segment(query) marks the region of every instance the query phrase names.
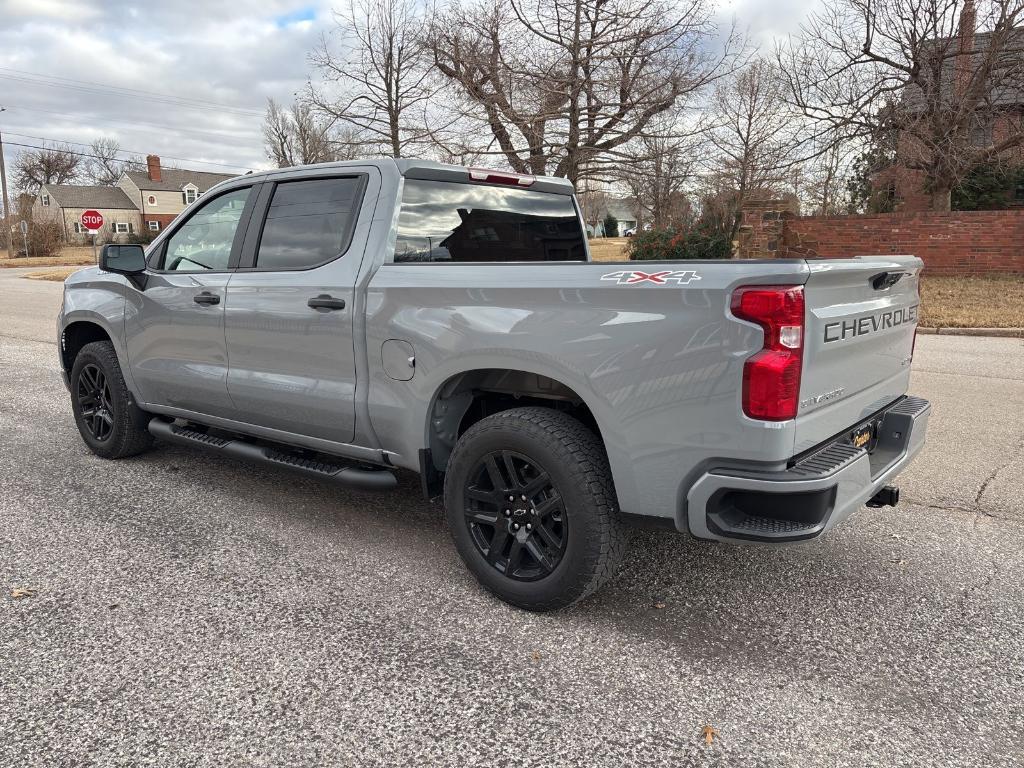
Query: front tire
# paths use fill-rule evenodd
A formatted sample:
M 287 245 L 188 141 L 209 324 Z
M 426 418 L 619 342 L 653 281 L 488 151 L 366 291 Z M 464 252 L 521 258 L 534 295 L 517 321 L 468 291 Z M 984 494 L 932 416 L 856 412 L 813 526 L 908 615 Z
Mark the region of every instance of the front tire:
M 445 478 L 445 502 L 447 518 L 460 557 L 484 587 L 508 603 L 530 610 L 543 611 L 567 607 L 592 593 L 613 576 L 626 544 L 625 528 L 618 516 L 616 497 L 604 448 L 595 434 L 575 418 L 549 408 L 531 407 L 508 410 L 486 417 L 469 428 L 459 440 L 451 456 Z
M 76 356 L 70 375 L 72 404 L 76 424 L 85 443 L 93 453 L 104 458 L 115 459 L 135 455 L 152 447 L 153 439 L 147 429 L 148 416 L 136 406 L 123 378 L 113 345 L 108 340 L 86 344 Z

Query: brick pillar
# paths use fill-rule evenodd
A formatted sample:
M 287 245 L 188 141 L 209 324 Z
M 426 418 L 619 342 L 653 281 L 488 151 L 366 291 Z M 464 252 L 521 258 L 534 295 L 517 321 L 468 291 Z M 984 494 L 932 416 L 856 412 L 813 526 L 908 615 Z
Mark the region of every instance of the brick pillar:
M 785 221 L 796 214 L 796 201 L 773 198 L 756 198 L 748 201 L 742 208 L 740 225 L 734 247 L 734 258 L 742 259 L 765 258 L 775 258 L 782 247 L 782 238 Z

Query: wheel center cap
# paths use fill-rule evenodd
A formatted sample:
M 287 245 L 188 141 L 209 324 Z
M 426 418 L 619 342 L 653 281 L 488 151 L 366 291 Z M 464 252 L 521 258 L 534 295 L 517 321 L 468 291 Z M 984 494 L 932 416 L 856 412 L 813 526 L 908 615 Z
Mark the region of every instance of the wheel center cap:
M 524 508 L 518 508 L 513 511 L 513 516 L 518 519 L 526 517 L 528 514 L 528 510 Z

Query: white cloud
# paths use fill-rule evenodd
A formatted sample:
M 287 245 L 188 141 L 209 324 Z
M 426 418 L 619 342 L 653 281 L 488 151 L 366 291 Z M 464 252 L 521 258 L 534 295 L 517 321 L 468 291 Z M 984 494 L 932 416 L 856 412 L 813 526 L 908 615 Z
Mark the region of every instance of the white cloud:
M 100 9 L 86 0 L 2 0 L 0 4 L 0 18 L 8 19 L 22 17 L 65 19 L 74 18 L 82 21 L 91 20 L 100 14 Z
M 71 142 L 88 142 L 102 135 L 116 138 L 125 149 L 183 159 L 167 160 L 168 164 L 229 172 L 233 169 L 188 162 L 200 160 L 231 164 L 237 172 L 268 166 L 259 131 L 267 96 L 287 102 L 304 86 L 308 73 L 307 54 L 333 22 L 329 9 L 321 3 L 254 0 L 206 0 L 198 13 L 194 2 L 166 2 L 147 6 L 121 0 L 0 0 L 0 105 L 8 108 L 0 118 L 11 163 L 18 144 L 40 144 L 38 137 Z M 163 96 L 211 102 L 207 105 L 184 104 Z M 116 88 L 133 89 L 161 100 L 155 101 Z

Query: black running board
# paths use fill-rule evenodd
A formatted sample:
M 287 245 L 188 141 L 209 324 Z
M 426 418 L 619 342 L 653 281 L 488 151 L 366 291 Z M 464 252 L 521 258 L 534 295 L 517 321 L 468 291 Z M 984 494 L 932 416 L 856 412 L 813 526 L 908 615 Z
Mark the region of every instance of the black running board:
M 351 487 L 369 490 L 388 490 L 397 486 L 397 477 L 387 469 L 370 469 L 349 465 L 327 458 L 310 458 L 290 453 L 286 449 L 257 445 L 240 438 L 223 438 L 163 420 L 157 417 L 150 420 L 148 430 L 154 437 L 169 442 L 206 449 L 226 456 L 291 470 L 310 476 L 332 481 Z

